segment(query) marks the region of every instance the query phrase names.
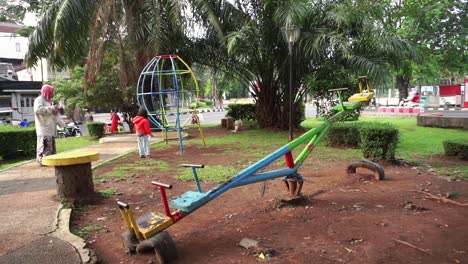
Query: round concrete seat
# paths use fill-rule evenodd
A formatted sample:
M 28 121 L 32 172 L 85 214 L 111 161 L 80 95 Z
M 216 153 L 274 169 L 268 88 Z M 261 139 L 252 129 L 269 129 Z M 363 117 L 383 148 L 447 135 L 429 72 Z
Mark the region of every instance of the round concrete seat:
M 57 192 L 59 197 L 72 200 L 77 199 L 85 199 L 94 193 L 93 174 L 92 176 L 91 162 L 99 160 L 99 153 L 95 151 L 83 151 L 79 152 L 73 152 L 61 153 L 44 157 L 42 160 L 42 164 L 48 166 L 55 166 L 55 171 L 57 186 Z
M 72 152 L 62 153 L 46 156 L 42 160 L 42 164 L 48 166 L 63 166 L 81 164 L 87 163 L 99 160 L 99 153 L 95 151 L 82 151 L 80 152 Z

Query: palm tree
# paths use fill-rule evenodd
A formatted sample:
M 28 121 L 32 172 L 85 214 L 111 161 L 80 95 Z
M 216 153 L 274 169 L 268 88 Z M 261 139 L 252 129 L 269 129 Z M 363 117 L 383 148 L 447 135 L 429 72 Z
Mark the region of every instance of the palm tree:
M 281 27 L 294 24 L 302 28 L 301 35 L 294 50 L 294 78 L 297 84 L 292 91 L 295 98 L 295 109 L 299 109 L 302 96 L 307 93 L 308 88 L 304 84 L 305 77 L 321 68 L 325 64 L 333 64 L 347 69 L 358 75 L 367 75 L 372 78 L 380 80 L 390 73 L 391 66 L 410 50 L 409 45 L 403 40 L 387 34 L 372 20 L 368 19 L 352 1 L 320 1 L 298 0 L 279 1 L 271 0 L 249 0 L 227 1 L 200 1 L 198 5 L 198 12 L 209 30 L 211 39 L 220 34 L 224 35 L 216 45 L 203 38 L 200 51 L 204 54 L 205 61 L 209 58 L 222 70 L 230 72 L 249 85 L 257 104 L 257 117 L 261 127 L 270 127 L 287 128 L 289 123 L 288 117 L 289 107 L 288 101 L 289 95 L 288 83 L 289 79 L 287 60 L 287 46 L 282 37 Z M 293 122 L 296 127 L 300 125 L 301 115 L 296 114 Z M 215 54 L 209 55 L 209 50 Z
M 30 42 L 26 60 L 29 65 L 34 65 L 42 58 L 47 58 L 52 65 L 59 68 L 86 64 L 84 92 L 86 96 L 88 85 L 93 83 L 100 70 L 100 65 L 107 45 L 112 42 L 119 48 L 120 86 L 122 94 L 126 94 L 127 87 L 134 85 L 140 72 L 151 56 L 163 51 L 169 51 L 174 50 L 172 44 L 183 41 L 179 36 L 183 35 L 180 28 L 182 10 L 183 6 L 180 1 L 158 0 L 54 0 L 43 15 L 36 28 L 30 36 Z

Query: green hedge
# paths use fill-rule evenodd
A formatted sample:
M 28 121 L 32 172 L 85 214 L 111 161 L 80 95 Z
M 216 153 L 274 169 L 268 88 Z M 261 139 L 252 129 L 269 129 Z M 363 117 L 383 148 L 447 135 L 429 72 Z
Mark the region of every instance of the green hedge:
M 226 115 L 226 116 L 231 117 L 235 120 L 252 121 L 256 120 L 256 108 L 255 104 L 229 104 L 228 107 L 228 111 Z
M 395 160 L 395 154 L 399 138 L 399 134 L 398 130 L 389 124 L 376 122 L 352 122 L 350 123 L 338 123 L 332 126 L 325 137 L 326 143 L 328 146 L 337 147 L 360 147 L 364 157 L 374 160 Z
M 104 125 L 106 124 L 99 122 L 95 122 L 91 123 L 88 123 L 87 126 L 89 134 L 89 135 L 94 137 L 99 138 L 103 137 L 104 133 Z
M 325 139 L 327 146 L 336 147 L 359 147 L 361 142 L 360 133 L 360 128 L 359 123 L 337 123 L 331 127 L 328 133 L 326 134 Z
M 35 129 L 34 127 L 28 128 L 19 128 L 11 126 L 3 126 L 0 132 L 0 156 L 4 159 L 10 159 L 18 157 L 33 157 L 35 156 L 37 141 Z
M 399 133 L 398 129 L 387 123 L 361 123 L 360 134 L 361 141 L 360 145 L 363 153 L 363 156 L 372 160 L 395 160 L 395 154 L 397 146 L 399 139 Z
M 446 155 L 453 156 L 457 156 L 462 159 L 467 160 L 468 160 L 468 142 L 460 140 L 448 140 L 443 142 L 444 151 Z

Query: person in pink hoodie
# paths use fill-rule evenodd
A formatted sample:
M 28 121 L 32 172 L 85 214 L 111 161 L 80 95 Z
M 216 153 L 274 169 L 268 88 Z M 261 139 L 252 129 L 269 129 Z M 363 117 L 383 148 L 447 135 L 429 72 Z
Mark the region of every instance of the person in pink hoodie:
M 148 119 L 147 120 L 148 115 L 147 111 L 144 109 L 140 109 L 136 117 L 134 119 L 133 117 L 134 131 L 136 132 L 138 139 L 138 146 L 139 154 L 141 158 L 151 158 L 150 153 L 149 136 L 153 136 Z

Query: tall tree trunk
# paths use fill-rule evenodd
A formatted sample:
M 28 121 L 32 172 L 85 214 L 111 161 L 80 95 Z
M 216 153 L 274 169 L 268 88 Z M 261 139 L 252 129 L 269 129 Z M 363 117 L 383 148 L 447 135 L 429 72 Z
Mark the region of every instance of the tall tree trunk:
M 90 48 L 88 58 L 86 61 L 84 75 L 83 90 L 84 97 L 86 100 L 88 87 L 88 82 L 90 79 L 94 71 L 94 66 L 96 50 L 97 41 L 97 37 L 100 19 L 99 21 L 99 15 L 96 15 L 91 33 Z M 97 13 L 101 12 L 100 11 L 99 9 Z
M 282 129 L 288 129 L 289 125 L 289 101 L 285 100 L 285 96 L 284 89 L 279 89 L 276 82 L 267 82 L 267 84 L 261 84 L 257 87 L 255 87 L 256 101 L 256 108 L 257 120 L 260 127 L 270 127 Z
M 128 77 L 127 74 L 127 64 L 125 58 L 125 52 L 124 48 L 123 41 L 120 31 L 120 23 L 117 16 L 116 7 L 116 2 L 114 1 L 113 9 L 113 13 L 114 21 L 116 24 L 118 41 L 119 53 L 119 64 L 120 68 L 119 81 L 122 97 L 124 101 L 128 101 L 127 94 Z
M 410 77 L 405 75 L 397 75 L 396 78 L 396 85 L 399 92 L 399 100 L 404 99 L 408 97 L 408 92 L 410 80 Z
M 93 80 L 93 86 L 95 83 L 95 77 L 99 75 L 103 58 L 104 56 L 105 48 L 107 40 L 107 36 L 109 32 L 109 26 L 112 22 L 112 10 L 113 8 L 112 1 L 108 1 L 103 7 L 104 10 L 101 19 L 103 26 L 101 34 L 101 40 L 98 47 L 96 57 L 96 67 Z
M 133 70 L 133 80 L 128 81 L 134 82 L 137 80 L 142 70 L 146 64 L 149 60 L 148 50 L 147 49 L 143 39 L 137 38 L 136 34 L 137 30 L 137 21 L 136 19 L 139 15 L 139 11 L 138 6 L 140 1 L 128 0 L 123 0 L 123 4 L 125 12 L 125 18 L 128 35 L 132 43 L 132 51 L 134 55 L 135 59 L 135 66 Z
M 217 108 L 217 107 L 219 104 L 218 92 L 217 77 L 217 70 L 215 67 L 211 67 L 211 76 L 212 92 L 213 104 L 213 108 Z
M 86 61 L 83 89 L 85 99 L 87 95 L 88 85 L 88 81 L 91 82 L 91 88 L 95 87 L 95 83 L 96 77 L 99 73 L 102 59 L 103 59 L 104 49 L 105 49 L 106 37 L 108 33 L 109 25 L 111 21 L 111 14 L 112 0 L 108 0 L 102 4 L 96 14 L 92 30 L 91 39 L 91 43 L 87 63 Z M 99 42 L 98 35 L 100 26 L 102 26 L 101 33 L 101 37 Z

